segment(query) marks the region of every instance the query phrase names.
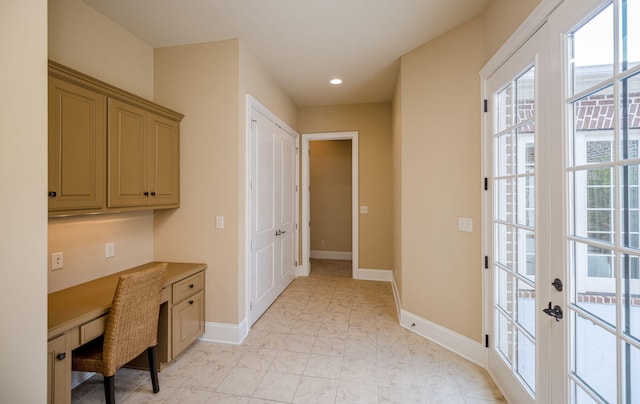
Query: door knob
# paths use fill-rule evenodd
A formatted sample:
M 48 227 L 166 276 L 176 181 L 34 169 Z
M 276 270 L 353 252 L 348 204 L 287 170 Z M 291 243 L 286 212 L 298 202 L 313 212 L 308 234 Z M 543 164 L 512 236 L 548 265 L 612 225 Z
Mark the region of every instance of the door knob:
M 550 284 L 559 292 L 561 292 L 563 289 L 563 284 L 561 280 L 557 278 Z
M 548 315 L 555 318 L 558 323 L 560 321 L 559 320 L 563 318 L 563 312 L 560 306 L 556 305 L 552 308 L 552 302 L 548 302 L 548 308 L 543 309 L 543 312 Z

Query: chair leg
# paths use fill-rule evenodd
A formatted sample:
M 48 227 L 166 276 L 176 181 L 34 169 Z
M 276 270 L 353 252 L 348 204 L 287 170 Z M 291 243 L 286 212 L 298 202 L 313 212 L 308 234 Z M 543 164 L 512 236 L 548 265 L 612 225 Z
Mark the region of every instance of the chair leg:
M 115 376 L 104 376 L 104 387 L 106 403 L 109 404 L 115 404 L 114 377 Z
M 159 386 L 157 370 L 157 362 L 156 345 L 148 348 L 147 352 L 148 354 L 148 361 L 149 365 L 150 373 L 153 389 L 154 394 L 159 392 Z

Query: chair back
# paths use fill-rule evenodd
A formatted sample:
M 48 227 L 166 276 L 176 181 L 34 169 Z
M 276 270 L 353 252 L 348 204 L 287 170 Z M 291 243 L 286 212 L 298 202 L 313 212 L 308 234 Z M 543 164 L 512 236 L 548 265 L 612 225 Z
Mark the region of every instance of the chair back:
M 147 269 L 120 276 L 111 307 L 105 330 L 103 350 L 104 375 L 114 375 L 117 369 L 133 359 L 150 347 L 157 345 L 158 322 L 162 290 L 167 264 L 163 263 Z

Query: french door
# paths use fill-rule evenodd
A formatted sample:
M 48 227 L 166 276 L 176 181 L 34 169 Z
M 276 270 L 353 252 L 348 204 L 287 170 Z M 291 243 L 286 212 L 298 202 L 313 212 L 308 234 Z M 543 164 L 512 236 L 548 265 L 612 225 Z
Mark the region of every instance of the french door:
M 488 113 L 485 143 L 488 166 L 487 218 L 487 246 L 491 260 L 489 267 L 491 281 L 490 336 L 489 368 L 502 389 L 511 401 L 519 403 L 535 402 L 537 397 L 550 396 L 550 386 L 541 379 L 540 369 L 550 367 L 549 357 L 539 354 L 550 350 L 551 323 L 541 317 L 541 306 L 551 295 L 547 272 L 539 270 L 550 254 L 547 239 L 541 235 L 548 234 L 548 205 L 541 197 L 549 186 L 547 153 L 543 151 L 549 142 L 544 124 L 547 120 L 546 111 L 540 100 L 548 96 L 545 86 L 547 82 L 547 28 L 545 24 L 504 64 L 486 80 Z
M 640 153 L 640 0 L 565 0 L 547 17 L 546 22 L 525 44 L 484 82 L 489 105 L 485 129 L 485 162 L 490 186 L 486 196 L 485 249 L 491 256 L 486 330 L 492 335 L 488 360 L 490 372 L 511 401 L 549 403 L 640 403 Z

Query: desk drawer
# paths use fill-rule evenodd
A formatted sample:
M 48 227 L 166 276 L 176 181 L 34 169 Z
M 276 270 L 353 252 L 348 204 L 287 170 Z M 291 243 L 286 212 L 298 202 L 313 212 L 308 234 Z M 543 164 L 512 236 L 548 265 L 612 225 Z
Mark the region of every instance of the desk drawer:
M 80 346 L 104 334 L 106 325 L 106 321 L 109 315 L 105 315 L 80 326 L 80 333 L 79 339 Z
M 177 282 L 173 285 L 173 303 L 174 305 L 180 302 L 186 298 L 190 296 L 203 289 L 204 285 L 204 272 L 199 272 L 181 281 Z

